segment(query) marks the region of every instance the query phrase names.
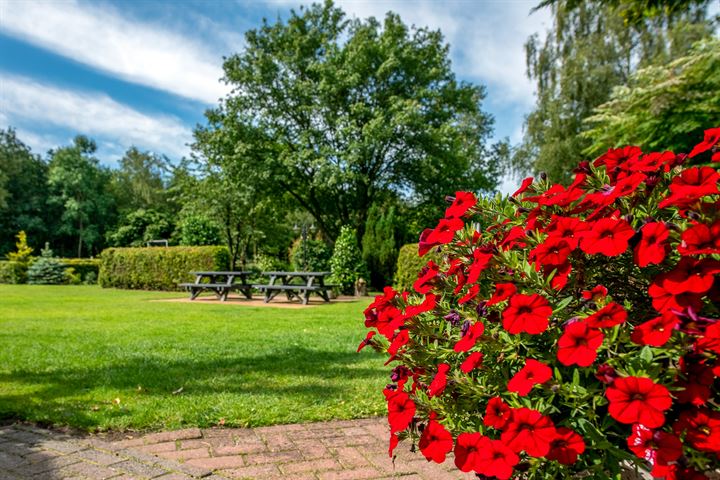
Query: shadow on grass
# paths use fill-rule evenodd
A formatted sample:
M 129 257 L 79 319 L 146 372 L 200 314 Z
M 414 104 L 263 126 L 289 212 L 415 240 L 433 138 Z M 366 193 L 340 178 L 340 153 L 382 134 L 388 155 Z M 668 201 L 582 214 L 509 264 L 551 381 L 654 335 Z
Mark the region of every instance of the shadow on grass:
M 86 413 L 93 400 L 80 397 L 95 390 L 105 390 L 126 392 L 142 387 L 142 395 L 173 398 L 173 393 L 182 388 L 183 397 L 229 394 L 257 397 L 257 404 L 261 406 L 263 398 L 275 397 L 278 401 L 303 405 L 309 397 L 322 403 L 345 397 L 349 382 L 366 380 L 368 385 L 386 376 L 384 368 L 362 365 L 368 358 L 352 352 L 336 352 L 293 347 L 274 354 L 257 356 L 241 355 L 207 359 L 187 359 L 167 358 L 152 354 L 127 356 L 120 361 L 93 368 L 79 366 L 38 371 L 30 368 L 0 373 L 0 383 L 29 386 L 32 390 L 31 394 L 0 394 L 0 418 L 29 419 L 43 423 L 65 423 L 90 429 L 111 418 L 133 414 L 126 411 L 103 412 L 102 418 Z M 68 416 L 68 421 L 62 421 L 62 415 Z

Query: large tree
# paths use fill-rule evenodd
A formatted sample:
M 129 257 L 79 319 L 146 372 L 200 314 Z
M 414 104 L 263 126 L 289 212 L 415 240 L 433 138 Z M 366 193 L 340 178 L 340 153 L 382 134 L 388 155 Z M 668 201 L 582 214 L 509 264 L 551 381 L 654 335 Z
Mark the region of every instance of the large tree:
M 29 241 L 38 249 L 47 240 L 49 219 L 53 216 L 47 207 L 47 164 L 16 136 L 15 131 L 10 128 L 6 130 L 0 130 L 0 256 L 14 249 L 16 235 L 21 229 L 28 233 Z
M 169 171 L 169 160 L 165 157 L 160 156 L 151 152 L 144 152 L 131 146 L 120 160 L 118 169 L 113 172 L 112 190 L 118 202 L 119 209 L 125 214 L 140 209 L 158 209 L 162 210 L 165 205 L 165 178 Z
M 582 152 L 590 146 L 590 139 L 579 135 L 585 128 L 584 120 L 591 115 L 596 107 L 609 100 L 613 87 L 626 84 L 635 70 L 656 63 L 666 63 L 687 53 L 695 42 L 713 34 L 712 21 L 708 18 L 706 8 L 708 1 L 680 1 L 672 8 L 654 8 L 655 1 L 548 0 L 540 4 L 552 10 L 553 25 L 543 40 L 537 35 L 531 36 L 526 45 L 528 76 L 535 82 L 537 96 L 535 108 L 526 118 L 523 142 L 516 151 L 513 160 L 515 168 L 521 171 L 545 171 L 555 181 L 568 181 L 572 167 L 582 158 Z
M 231 163 L 240 174 L 235 183 L 249 182 L 248 172 L 279 196 L 284 194 L 312 214 L 321 230 L 334 239 L 343 224 L 358 225 L 361 237 L 370 206 L 393 191 L 417 205 L 441 204 L 444 196 L 457 190 L 490 191 L 496 187 L 497 167 L 484 147 L 493 121 L 480 107 L 485 94 L 484 88 L 458 81 L 451 69 L 447 47 L 439 31 L 406 27 L 397 15 L 389 13 L 382 23 L 372 18 L 363 21 L 346 19 L 343 11 L 329 2 L 292 12 L 286 22 L 264 23 L 261 28 L 247 32 L 245 49 L 224 62 L 225 80 L 234 88 L 217 108 L 207 113 L 208 125 L 197 129 L 195 149 L 202 157 L 218 162 L 220 169 Z M 220 158 L 212 152 L 226 151 Z

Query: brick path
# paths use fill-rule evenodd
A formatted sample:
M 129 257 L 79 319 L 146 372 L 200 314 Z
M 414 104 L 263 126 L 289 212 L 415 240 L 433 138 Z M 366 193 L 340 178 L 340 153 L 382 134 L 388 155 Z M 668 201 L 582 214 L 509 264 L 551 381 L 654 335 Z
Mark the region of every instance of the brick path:
M 152 434 L 111 442 L 94 437 L 78 438 L 21 425 L 0 428 L 0 480 L 11 479 L 42 478 L 50 480 L 72 478 L 94 480 L 110 478 L 116 480 L 157 478 L 163 480 L 202 478 L 210 480 L 229 479 L 280 479 L 347 480 L 399 478 L 406 480 L 431 480 L 471 479 L 476 477 L 456 471 L 451 458 L 442 465 L 427 462 L 421 454 L 409 453 L 407 444 L 401 444 L 396 451 L 398 455 L 394 465 L 387 455 L 388 428 L 385 419 L 366 419 L 268 427 L 252 429 L 190 429 Z

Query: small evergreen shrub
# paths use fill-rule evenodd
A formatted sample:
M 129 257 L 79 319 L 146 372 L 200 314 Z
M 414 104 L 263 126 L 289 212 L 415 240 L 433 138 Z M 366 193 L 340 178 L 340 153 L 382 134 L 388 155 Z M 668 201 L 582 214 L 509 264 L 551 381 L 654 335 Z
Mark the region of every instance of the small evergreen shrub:
M 33 257 L 31 256 L 34 249 L 27 244 L 27 236 L 24 231 L 20 231 L 16 237 L 18 240 L 16 244 L 17 251 L 8 253 L 7 256 L 8 260 L 17 262 L 23 264 L 28 265 Z
M 26 264 L 14 261 L 0 261 L 0 284 L 23 284 L 27 282 L 27 266 Z
M 229 269 L 230 257 L 227 247 L 215 246 L 202 246 L 198 247 L 152 247 L 130 248 L 110 248 L 102 251 L 100 262 L 99 284 L 103 287 L 112 287 L 117 288 L 173 291 L 180 290 L 177 283 L 194 281 L 194 276 L 188 272 L 195 271 L 221 271 Z
M 376 205 L 373 205 L 369 211 L 362 240 L 363 258 L 370 272 L 369 282 L 376 288 L 380 289 L 385 285 L 392 282 L 396 270 L 398 255 L 398 249 L 396 241 L 396 222 L 395 207 L 390 207 L 386 212 Z
M 66 268 L 57 258 L 53 257 L 53 253 L 48 244 L 41 251 L 41 256 L 34 261 L 27 270 L 28 284 L 57 285 L 66 283 L 67 277 L 65 272 Z
M 367 268 L 362 258 L 362 254 L 357 244 L 356 233 L 352 227 L 348 226 L 343 226 L 334 248 L 333 254 L 330 261 L 330 267 L 332 274 L 329 279 L 330 282 L 339 286 L 340 291 L 344 294 L 354 294 L 355 281 L 359 278 L 368 279 Z
M 291 265 L 294 270 L 299 271 L 327 271 L 330 267 L 329 263 L 332 256 L 333 250 L 328 244 L 321 240 L 308 239 L 306 243 L 300 239 L 296 240 L 291 248 L 290 255 Z M 307 252 L 307 269 L 304 264 L 304 243 L 306 244 Z

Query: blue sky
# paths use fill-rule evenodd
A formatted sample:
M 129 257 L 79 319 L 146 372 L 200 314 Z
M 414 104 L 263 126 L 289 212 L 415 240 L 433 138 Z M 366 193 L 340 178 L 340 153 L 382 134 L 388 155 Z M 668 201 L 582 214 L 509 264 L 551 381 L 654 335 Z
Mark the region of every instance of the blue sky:
M 121 1 L 0 0 L 0 128 L 16 127 L 19 137 L 39 153 L 68 142 L 79 132 L 97 140 L 99 159 L 112 166 L 131 144 L 176 159 L 188 154 L 193 126 L 204 121 L 203 113 L 228 91 L 220 81 L 222 57 L 243 49 L 244 31 L 259 26 L 262 19 L 286 18 L 291 8 L 297 8 L 303 3 L 294 0 L 236 1 L 227 0 Z M 548 12 L 529 13 L 536 1 L 510 1 L 340 0 L 336 2 L 351 16 L 365 18 L 369 16 L 382 17 L 389 10 L 399 13 L 406 23 L 440 29 L 449 43 L 454 72 L 462 79 L 487 86 L 488 94 L 484 108 L 496 117 L 495 138 L 520 139 L 523 117 L 533 105 L 533 89 L 525 74 L 523 43 L 531 33 L 544 32 L 549 24 Z

